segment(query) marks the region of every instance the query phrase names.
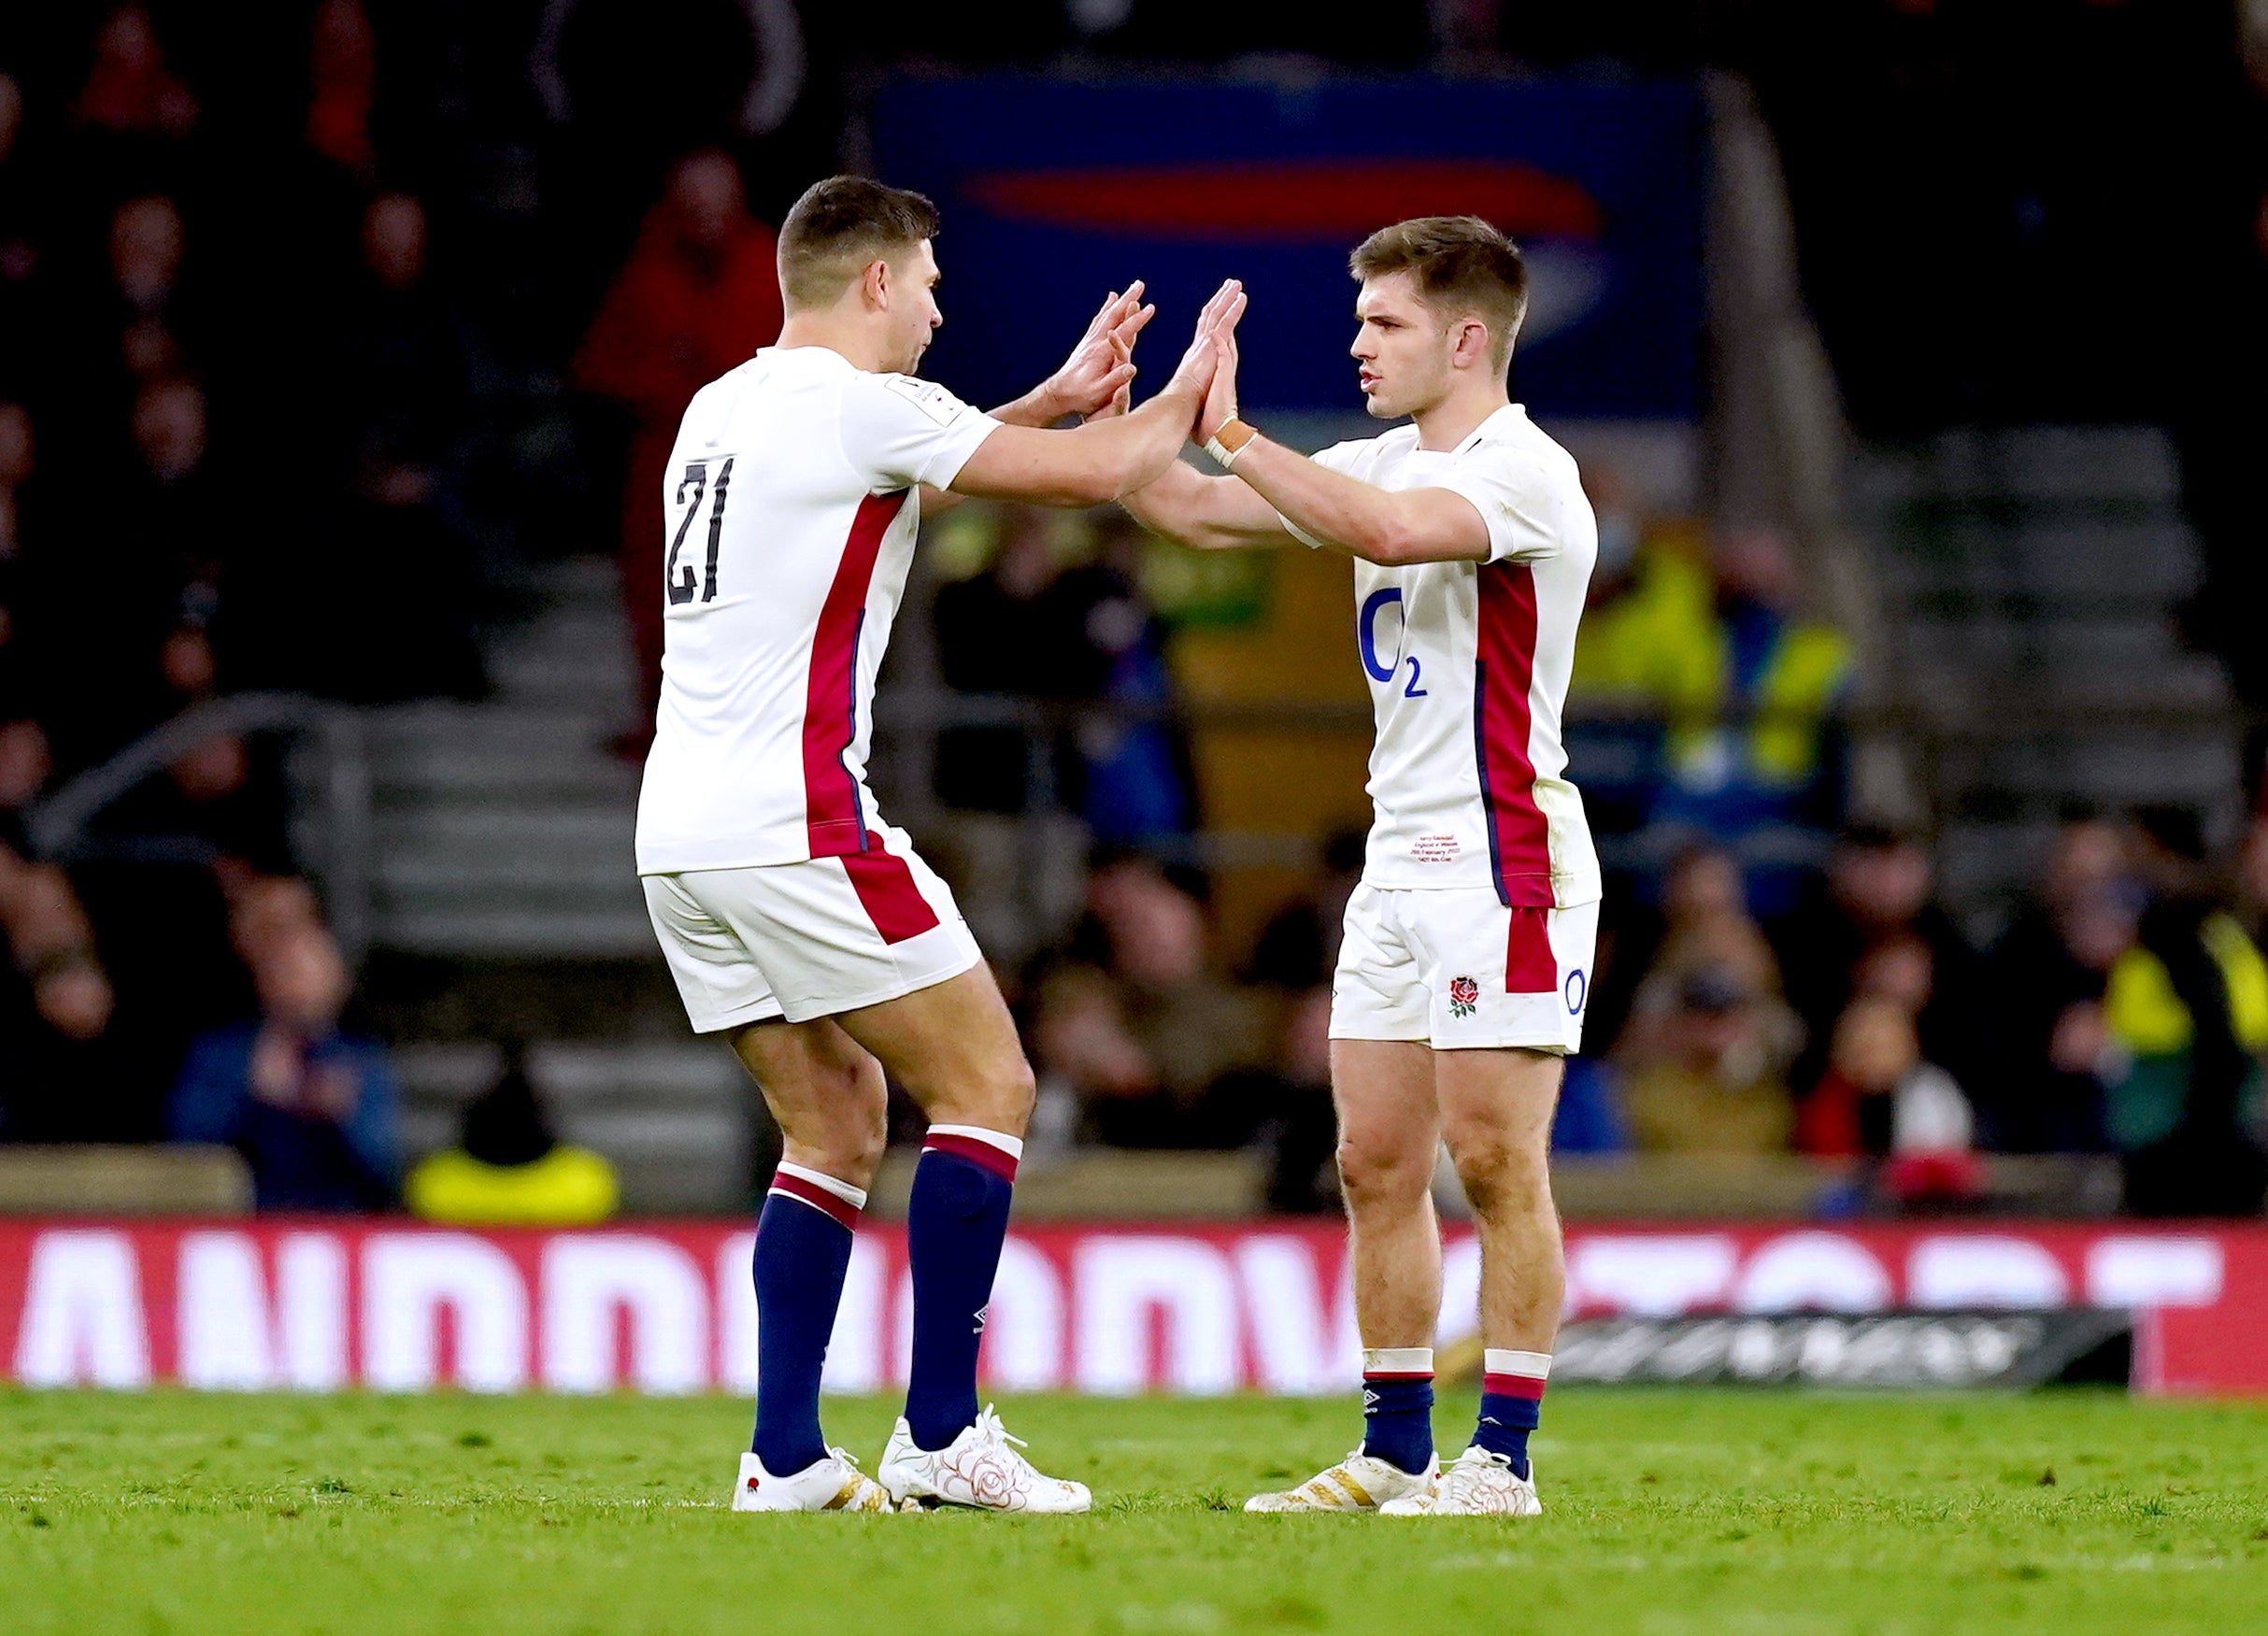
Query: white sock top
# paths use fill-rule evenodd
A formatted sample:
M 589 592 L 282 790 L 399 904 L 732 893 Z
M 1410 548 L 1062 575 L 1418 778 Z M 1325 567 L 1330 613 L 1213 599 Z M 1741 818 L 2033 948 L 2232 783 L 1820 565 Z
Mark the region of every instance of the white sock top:
M 1434 1353 L 1431 1347 L 1411 1347 L 1407 1348 L 1365 1348 L 1363 1352 L 1363 1369 L 1365 1373 L 1432 1373 L 1434 1370 Z
M 979 1142 L 1002 1151 L 1011 1158 L 1020 1160 L 1023 1145 L 1021 1139 L 979 1127 L 968 1125 L 934 1123 L 928 1128 L 931 1133 L 957 1136 Z
M 777 1170 L 815 1186 L 863 1212 L 867 1201 L 867 1192 L 822 1173 L 782 1159 L 777 1166 Z
M 1535 1379 L 1548 1379 L 1551 1361 L 1551 1354 L 1510 1349 L 1489 1348 L 1484 1351 L 1484 1372 L 1490 1373 L 1511 1375 Z

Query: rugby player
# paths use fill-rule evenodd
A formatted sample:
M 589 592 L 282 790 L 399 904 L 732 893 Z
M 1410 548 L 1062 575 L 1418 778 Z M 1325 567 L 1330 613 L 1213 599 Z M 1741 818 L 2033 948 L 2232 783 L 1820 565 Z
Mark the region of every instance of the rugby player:
M 1381 230 L 1353 251 L 1358 334 L 1351 349 L 1370 416 L 1411 423 L 1304 458 L 1237 418 L 1234 336 L 1227 334 L 1197 434 L 1230 477 L 1208 478 L 1179 463 L 1125 502 L 1150 528 L 1200 548 L 1299 542 L 1355 558 L 1356 640 L 1374 699 L 1373 825 L 1333 985 L 1333 1075 L 1364 1364 L 1365 1438 L 1348 1458 L 1291 1490 L 1253 1497 L 1249 1511 L 1372 1510 L 1394 1515 L 1534 1515 L 1540 1511 L 1529 1453 L 1562 1302 L 1563 1261 L 1546 1156 L 1564 1056 L 1579 1046 L 1601 882 L 1578 793 L 1563 777 L 1561 716 L 1597 533 L 1573 459 L 1508 400 L 1507 369 L 1527 299 L 1523 263 L 1510 241 L 1476 218 L 1420 218 Z M 1445 1140 L 1480 1233 L 1484 1392 L 1472 1442 L 1445 1472 L 1432 1447 L 1433 1343 L 1441 1298 L 1441 1246 L 1428 1186 Z
M 1175 377 L 1152 402 L 1065 430 L 1044 430 L 1065 414 L 1124 410 L 1133 335 L 1148 318 L 1137 287 L 1106 302 L 1066 365 L 1033 394 L 990 416 L 913 375 L 940 320 L 931 202 L 863 178 L 836 178 L 812 187 L 787 214 L 777 247 L 786 317 L 778 342 L 696 393 L 685 414 L 664 481 L 665 583 L 629 591 L 665 598 L 663 685 L 637 814 L 636 861 L 652 920 L 695 1032 L 724 1034 L 759 1085 L 784 1137 L 784 1154 L 759 1220 L 752 1263 L 759 1318 L 757 1425 L 734 1491 L 735 1509 L 874 1511 L 937 1503 L 1016 1511 L 1084 1511 L 1088 1489 L 1037 1472 L 976 1393 L 976 1361 L 1034 1084 L 1006 1007 L 948 889 L 878 812 L 865 781 L 874 685 L 911 560 L 925 491 L 1057 505 L 1100 504 L 1158 477 L 1188 440 L 1219 350 L 1212 330 L 1242 306 L 1233 283 L 1214 297 Z M 907 1213 L 914 1307 L 909 1395 L 875 1477 L 823 1440 L 819 1414 L 820 1373 L 858 1221 L 885 1137 L 885 1070 L 932 1120 Z

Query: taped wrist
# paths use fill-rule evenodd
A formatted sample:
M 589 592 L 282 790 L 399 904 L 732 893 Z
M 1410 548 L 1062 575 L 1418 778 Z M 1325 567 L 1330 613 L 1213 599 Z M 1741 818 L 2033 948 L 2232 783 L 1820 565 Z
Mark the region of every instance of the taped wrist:
M 1237 418 L 1232 417 L 1222 424 L 1205 445 L 1205 452 L 1224 469 L 1233 469 L 1236 458 L 1259 434 L 1256 430 Z

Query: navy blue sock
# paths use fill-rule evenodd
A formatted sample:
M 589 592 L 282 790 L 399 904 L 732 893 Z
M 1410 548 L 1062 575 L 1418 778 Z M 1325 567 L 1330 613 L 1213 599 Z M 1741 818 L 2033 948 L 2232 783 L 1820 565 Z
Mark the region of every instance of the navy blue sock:
M 758 1399 L 752 1447 L 769 1472 L 785 1476 L 806 1470 L 827 1454 L 819 1416 L 821 1370 L 846 1277 L 864 1192 L 815 1171 L 783 1162 L 777 1172 L 761 1215 L 752 1259 L 758 1314 Z
M 916 1171 L 908 1207 L 907 1227 L 914 1308 L 910 1376 L 905 1414 L 914 1444 L 925 1451 L 944 1448 L 977 1419 L 976 1371 L 984 1321 L 1006 1230 L 1020 1141 L 967 1126 L 932 1126 Z
M 1431 1418 L 1434 1402 L 1434 1378 L 1432 1348 L 1365 1349 L 1363 1383 L 1364 1431 L 1362 1453 L 1386 1460 L 1405 1472 L 1422 1473 L 1434 1453 Z
M 1489 1348 L 1484 1355 L 1483 1389 L 1474 1444 L 1508 1458 L 1513 1472 L 1523 1479 L 1530 1476 L 1529 1438 L 1539 1423 L 1540 1405 L 1549 1364 L 1549 1355 Z

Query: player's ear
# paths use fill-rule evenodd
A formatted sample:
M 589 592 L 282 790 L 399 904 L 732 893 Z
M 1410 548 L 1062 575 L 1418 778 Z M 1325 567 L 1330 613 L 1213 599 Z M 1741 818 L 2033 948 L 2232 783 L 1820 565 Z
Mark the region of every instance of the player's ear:
M 1468 367 L 1488 363 L 1491 357 L 1491 338 L 1487 324 L 1478 319 L 1467 319 L 1457 326 L 1452 350 L 1453 361 L 1458 366 Z
M 862 295 L 867 306 L 876 309 L 887 309 L 891 303 L 892 292 L 887 260 L 877 259 L 866 264 L 861 275 Z

